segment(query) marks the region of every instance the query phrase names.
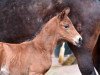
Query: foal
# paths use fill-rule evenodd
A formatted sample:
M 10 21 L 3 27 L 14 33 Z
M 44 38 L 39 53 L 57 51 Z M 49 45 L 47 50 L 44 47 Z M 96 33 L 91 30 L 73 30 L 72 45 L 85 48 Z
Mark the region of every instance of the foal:
M 2 41 L 0 44 L 0 66 L 1 68 L 0 75 L 44 75 L 49 69 L 51 65 L 51 56 L 54 49 L 57 43 L 57 41 L 62 40 L 60 39 L 67 41 L 68 41 L 74 45 L 79 46 L 81 41 L 82 41 L 82 37 L 79 34 L 75 29 L 72 23 L 68 17 L 69 16 L 67 16 L 70 10 L 68 9 L 66 9 L 64 10 L 56 16 L 51 19 L 45 24 L 41 30 L 32 41 L 25 42 L 18 44 L 3 43 Z

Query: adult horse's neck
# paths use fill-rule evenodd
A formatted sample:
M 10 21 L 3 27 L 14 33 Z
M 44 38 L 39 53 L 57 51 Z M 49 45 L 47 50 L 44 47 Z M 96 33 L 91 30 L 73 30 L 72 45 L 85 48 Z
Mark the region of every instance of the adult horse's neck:
M 54 17 L 54 18 L 50 20 L 50 21 L 46 23 L 42 29 L 38 35 L 37 33 L 37 35 L 33 40 L 34 43 L 36 43 L 34 44 L 38 46 L 38 48 L 41 48 L 45 50 L 50 52 L 51 53 L 52 53 L 56 45 L 58 39 L 56 34 L 56 30 L 57 22 L 59 20 L 55 19 L 57 17 Z

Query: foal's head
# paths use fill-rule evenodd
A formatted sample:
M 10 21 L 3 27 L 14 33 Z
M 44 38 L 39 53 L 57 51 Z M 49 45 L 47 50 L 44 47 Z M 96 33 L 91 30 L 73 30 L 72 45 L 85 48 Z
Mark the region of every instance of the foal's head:
M 68 17 L 68 14 L 70 11 L 69 7 L 68 9 L 64 9 L 61 13 L 56 16 L 55 18 L 57 18 L 56 32 L 56 35 L 57 33 L 60 38 L 58 38 L 69 42 L 77 46 L 80 46 L 82 43 L 82 38 L 78 32 L 76 30 L 73 25 L 71 21 Z

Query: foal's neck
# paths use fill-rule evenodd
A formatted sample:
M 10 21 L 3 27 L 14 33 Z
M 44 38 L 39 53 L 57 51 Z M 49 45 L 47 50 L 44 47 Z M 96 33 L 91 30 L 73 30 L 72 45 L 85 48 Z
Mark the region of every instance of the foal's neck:
M 58 22 L 57 21 L 59 20 L 55 19 L 57 17 L 54 17 L 54 18 L 50 20 L 50 21 L 46 23 L 38 35 L 34 38 L 33 43 L 34 41 L 35 45 L 39 45 L 37 46 L 39 47 L 45 50 L 46 51 L 50 51 L 48 52 L 52 53 L 57 43 L 58 37 L 57 39 L 56 28 Z

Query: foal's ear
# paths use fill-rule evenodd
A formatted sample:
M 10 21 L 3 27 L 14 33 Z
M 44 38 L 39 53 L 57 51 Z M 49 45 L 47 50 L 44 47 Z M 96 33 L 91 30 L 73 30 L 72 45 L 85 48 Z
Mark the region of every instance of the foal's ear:
M 58 13 L 58 18 L 61 20 L 63 20 L 65 16 L 69 14 L 70 10 L 69 6 L 68 8 L 64 9 L 59 15 Z

